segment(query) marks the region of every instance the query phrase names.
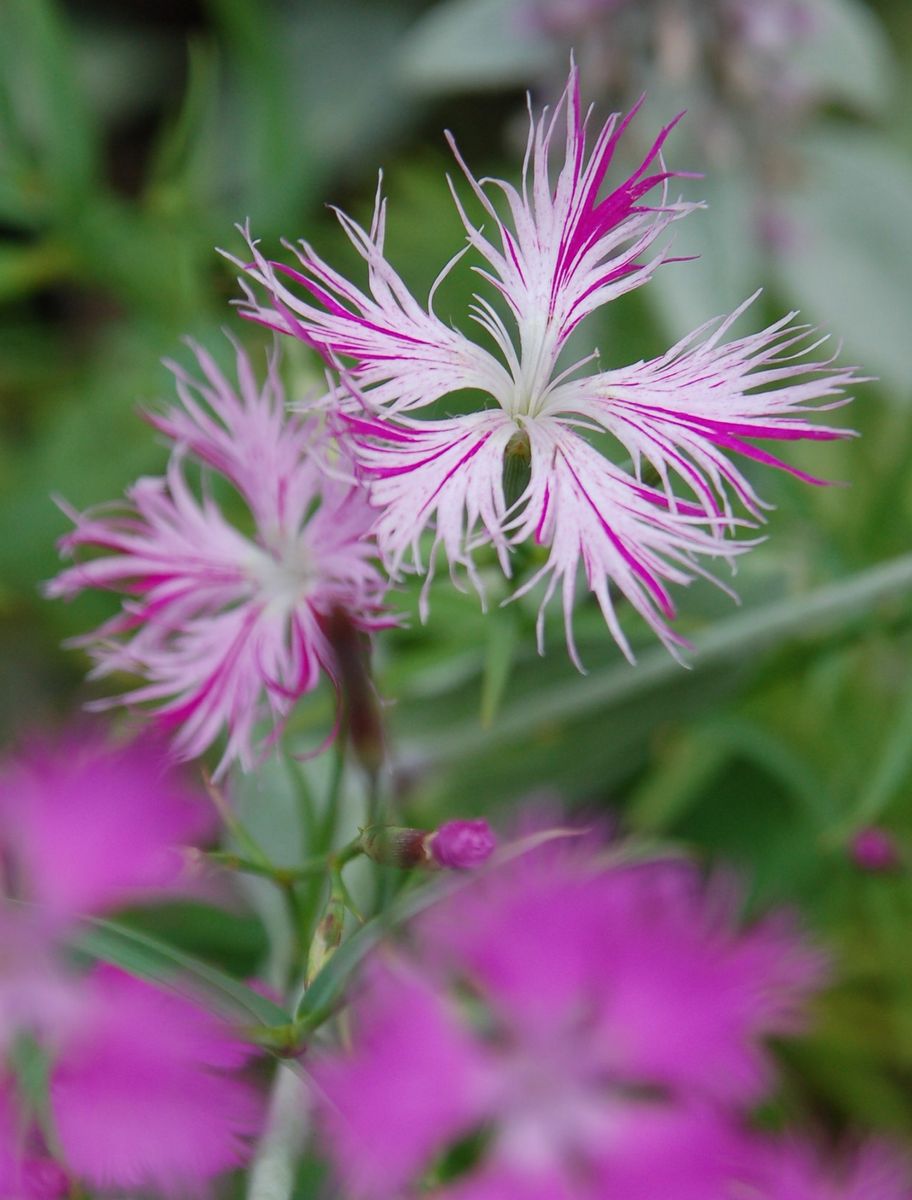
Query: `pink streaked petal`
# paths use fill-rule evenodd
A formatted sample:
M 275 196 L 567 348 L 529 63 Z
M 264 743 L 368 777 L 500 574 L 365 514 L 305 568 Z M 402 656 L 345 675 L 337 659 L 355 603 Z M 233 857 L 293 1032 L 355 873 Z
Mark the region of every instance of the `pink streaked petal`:
M 499 247 L 490 241 L 474 226 L 456 200 L 471 243 L 482 254 L 491 270 L 480 272 L 504 296 L 517 322 L 524 355 L 533 353 L 532 341 L 541 339 L 543 322 L 547 327 L 545 339 L 554 363 L 564 342 L 581 320 L 607 301 L 646 282 L 666 256 L 659 251 L 648 263 L 639 260 L 671 222 L 693 210 L 694 204 L 667 204 L 664 195 L 657 205 L 641 206 L 636 202 L 677 173 L 648 174 L 675 122 L 662 130 L 637 172 L 600 200 L 599 195 L 618 143 L 637 109 L 622 120 L 616 113 L 600 130 L 587 154 L 587 118 L 581 114 L 578 73 L 573 67 L 564 94 L 552 114 L 546 110 L 538 121 L 531 115 L 521 191 L 498 179 L 476 180 L 450 140 L 452 148 L 474 192 L 497 231 Z M 562 112 L 566 120 L 561 170 L 555 184 L 551 183 L 550 162 L 553 144 Z M 511 222 L 503 219 L 483 188 L 493 186 L 505 196 Z
M 435 544 L 443 547 L 451 564 L 463 564 L 471 569 L 469 548 L 480 536 L 494 544 L 506 564 L 507 536 L 503 530 L 508 516 L 503 490 L 503 452 L 516 427 L 499 408 L 445 421 L 409 421 L 403 418 L 393 426 L 388 441 L 383 422 L 353 422 L 359 447 L 358 459 L 370 484 L 372 501 L 380 510 L 374 532 L 391 571 L 398 573 L 408 555 L 416 566 L 421 563 L 420 539 L 424 529 L 433 528 Z
M 654 465 L 670 493 L 672 473 L 685 481 L 710 515 L 718 512 L 718 499 L 725 505 L 729 488 L 756 518 L 764 506 L 744 474 L 727 456 L 731 452 L 788 472 L 810 483 L 822 482 L 745 439 L 800 440 L 830 440 L 853 436 L 852 431 L 809 422 L 807 415 L 848 404 L 847 388 L 861 380 L 853 368 L 834 368 L 831 361 L 807 361 L 820 342 L 807 343 L 812 333 L 786 317 L 764 330 L 726 342 L 723 338 L 749 304 L 750 300 L 725 319 L 701 327 L 658 359 L 561 385 L 549 396 L 548 411 L 554 415 L 572 413 L 597 422 L 621 441 L 637 463 L 645 459 Z
M 532 452 L 532 477 L 522 527 L 515 532 L 516 541 L 529 536 L 551 549 L 546 564 L 514 594 L 519 597 L 544 579 L 546 583 L 538 627 L 541 640 L 544 607 L 556 589 L 561 588 L 568 643 L 573 660 L 580 666 L 573 643 L 572 620 L 578 568 L 583 568 L 589 589 L 595 594 L 612 634 L 625 655 L 632 660 L 632 651 L 618 621 L 610 588 L 613 583 L 671 651 L 683 641 L 667 624 L 676 615 L 667 585 L 686 585 L 707 572 L 697 562 L 697 556 L 728 558 L 744 551 L 745 544 L 722 541 L 691 516 L 672 510 L 661 493 L 652 493 L 608 462 L 583 439 L 556 420 L 540 420 L 528 426 Z
M 301 272 L 266 260 L 251 240 L 249 265 L 233 259 L 254 281 L 267 289 L 275 307 L 259 304 L 250 289 L 240 307 L 241 315 L 259 320 L 314 345 L 333 366 L 339 358 L 353 360 L 352 375 L 359 388 L 370 394 L 371 404 L 396 412 L 424 406 L 460 388 L 475 388 L 495 394 L 503 393 L 509 382 L 505 370 L 491 355 L 421 307 L 383 256 L 384 203 L 378 193 L 374 222 L 369 233 L 341 213 L 339 217 L 348 236 L 369 267 L 370 295 L 360 290 L 326 264 L 306 242 L 289 247 L 300 262 Z M 284 275 L 289 277 L 323 305 L 318 308 L 292 291 L 281 281 Z
M 235 345 L 235 384 L 228 380 L 206 349 L 190 341 L 202 378 L 197 379 L 174 362 L 166 362 L 174 375 L 181 405 L 146 412 L 147 420 L 175 443 L 187 447 L 193 455 L 229 479 L 243 495 L 260 526 L 279 528 L 296 527 L 314 496 L 312 487 L 300 487 L 306 482 L 298 468 L 302 456 L 322 450 L 326 438 L 317 420 L 289 417 L 276 355 L 269 357 L 262 385 L 258 383 L 249 360 L 239 345 Z

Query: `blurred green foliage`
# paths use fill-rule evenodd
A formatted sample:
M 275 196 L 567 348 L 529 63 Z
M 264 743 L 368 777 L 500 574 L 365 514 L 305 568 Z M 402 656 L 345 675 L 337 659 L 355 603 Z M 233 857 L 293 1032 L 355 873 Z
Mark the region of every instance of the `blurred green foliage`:
M 404 816 L 431 824 L 449 814 L 490 814 L 509 830 L 512 804 L 523 797 L 613 811 L 625 826 L 735 864 L 746 874 L 751 902 L 795 902 L 833 949 L 839 982 L 824 1002 L 815 1037 L 790 1051 L 785 1098 L 840 1128 L 847 1121 L 912 1137 L 912 548 L 912 417 L 908 355 L 912 119 L 867 59 L 853 77 L 871 83 L 857 114 L 836 106 L 792 148 L 804 166 L 794 210 L 815 236 L 768 267 L 736 240 L 742 197 L 735 177 L 688 184 L 688 195 L 709 194 L 715 207 L 691 219 L 702 262 L 668 268 L 654 300 L 632 295 L 601 316 L 593 333 L 606 363 L 657 352 L 680 328 L 738 301 L 765 277 L 767 317 L 794 302 L 843 335 L 852 355 L 883 382 L 864 386 L 849 418 L 864 436 L 837 446 L 793 448 L 797 464 L 851 486 L 813 489 L 782 475 L 762 479 L 761 490 L 774 504 L 767 543 L 744 562 L 736 582 L 741 608 L 707 586 L 680 596 L 681 626 L 698 647 L 685 670 L 640 636 L 641 663 L 624 664 L 593 606 L 582 604 L 577 629 L 588 676 L 579 677 L 566 660 L 557 622 L 549 623 L 546 656 L 534 653 L 534 601 L 498 609 L 504 591 L 492 569 L 489 614 L 442 579 L 433 586 L 430 623 L 420 626 L 409 588 L 396 601 L 414 619 L 378 645 L 379 689 L 387 697 L 397 799 Z M 388 253 L 421 295 L 459 244 L 460 230 L 444 180 L 443 126 L 452 126 L 477 167 L 515 178 L 520 164 L 508 130 L 543 60 L 533 56 L 498 73 L 487 61 L 484 98 L 428 89 L 428 30 L 441 14 L 431 3 L 340 0 L 332 4 L 214 0 L 168 23 L 156 7 L 8 0 L 0 9 L 0 578 L 0 717 L 6 733 L 67 716 L 86 696 L 83 659 L 58 645 L 112 610 L 98 597 L 67 606 L 42 601 L 37 585 L 56 571 L 54 541 L 68 525 L 51 496 L 81 507 L 116 497 L 137 474 L 161 469 L 165 454 L 135 410 L 169 392 L 161 356 L 178 354 L 185 333 L 224 353 L 219 326 L 240 326 L 227 304 L 237 289 L 217 246 L 240 250 L 234 223 L 246 221 L 271 250 L 281 237 L 305 236 L 345 266 L 353 260 L 323 202 L 338 202 L 365 219 L 382 165 L 390 201 Z M 250 973 L 263 950 L 262 927 L 239 916 L 229 931 L 201 905 L 146 929 L 238 976 Z M 873 55 L 898 79 L 912 71 L 912 17 L 904 0 L 859 9 Z M 894 873 L 865 876 L 846 852 L 853 832 L 875 822 L 894 833 L 904 862 Z M 296 819 L 279 769 L 246 796 L 262 826 Z M 292 747 L 318 743 L 331 705 L 321 696 L 300 706 L 288 738 Z M 463 312 L 474 278 L 466 268 L 442 288 L 437 311 Z M 288 369 L 318 379 L 319 366 L 296 348 Z M 688 166 L 685 139 L 668 145 L 673 165 Z

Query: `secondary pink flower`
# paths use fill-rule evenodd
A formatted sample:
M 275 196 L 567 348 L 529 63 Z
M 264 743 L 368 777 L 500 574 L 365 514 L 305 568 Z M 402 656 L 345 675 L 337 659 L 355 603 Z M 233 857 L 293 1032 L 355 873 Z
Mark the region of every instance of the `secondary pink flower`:
M 337 679 L 335 658 L 323 626 L 331 611 L 342 607 L 361 631 L 384 625 L 379 609 L 387 582 L 373 561 L 375 549 L 368 535 L 374 516 L 361 489 L 352 481 L 351 468 L 318 419 L 289 416 L 274 362 L 260 387 L 244 352 L 237 350 L 237 387 L 227 380 L 205 350 L 194 348 L 204 378 L 198 382 L 175 367 L 181 404 L 149 419 L 175 443 L 166 477 L 139 479 L 122 509 L 73 514 L 75 529 L 60 542 L 66 554 L 88 547 L 103 550 L 103 555 L 71 566 L 47 586 L 48 595 L 69 597 L 88 587 L 125 592 L 121 613 L 79 642 L 91 647 L 97 676 L 124 671 L 144 676 L 146 682 L 110 704 L 152 702 L 159 724 L 175 731 L 174 746 L 183 758 L 200 755 L 226 730 L 228 735 L 220 771 L 236 758 L 246 769 L 253 763 L 254 728 L 262 718 L 279 727 L 300 695 L 316 688 L 322 674 Z M 195 457 L 229 480 L 249 509 L 255 533 L 250 537 L 233 525 L 208 491 L 199 499 L 187 483 L 184 463 Z
M 0 769 L 0 851 L 11 877 L 8 883 L 16 898 L 28 901 L 50 921 L 63 925 L 85 915 L 100 914 L 176 885 L 184 865 L 180 848 L 211 833 L 215 821 L 211 807 L 202 795 L 192 790 L 167 761 L 163 748 L 147 741 L 117 745 L 92 729 L 68 732 L 56 743 L 34 741 Z
M 332 1055 L 314 1069 L 323 1091 L 332 1157 L 340 1176 L 358 1197 L 408 1196 L 453 1144 L 480 1134 L 480 1157 L 452 1190 L 454 1200 L 622 1196 L 631 1200 L 706 1200 L 741 1169 L 741 1146 L 731 1118 L 761 1097 L 771 1078 L 762 1037 L 793 1028 L 805 997 L 820 980 L 821 964 L 779 918 L 744 930 L 735 925 L 731 889 L 707 888 L 685 864 L 606 865 L 592 846 L 564 852 L 545 849 L 483 870 L 412 923 L 406 950 L 374 959 L 353 1001 L 351 1052 Z M 433 1097 L 427 1109 L 408 1098 Z
M 36 1130 L 29 1128 L 16 1102 L 12 1084 L 0 1075 L 0 1196 L 7 1200 L 57 1200 L 70 1194 L 69 1183 L 63 1170 L 48 1156 Z
M 569 338 L 601 305 L 647 282 L 667 256 L 655 240 L 695 206 L 667 199 L 669 173 L 659 158 L 670 128 L 664 128 L 635 173 L 604 195 L 603 183 L 629 118 L 610 117 L 589 146 L 575 67 L 556 111 L 532 121 L 520 190 L 498 179 L 476 180 L 456 154 L 493 234 L 487 237 L 456 202 L 494 300 L 477 295 L 470 314 L 493 345 L 493 353 L 446 323 L 416 301 L 384 255 L 385 202 L 379 197 L 369 232 L 341 213 L 341 225 L 368 266 L 369 293 L 349 282 L 302 241 L 294 268 L 266 260 L 251 242 L 252 262 L 240 266 L 270 294 L 262 303 L 248 287 L 242 314 L 314 346 L 343 371 L 343 380 L 363 411 L 350 416 L 361 465 L 379 511 L 376 536 L 391 569 L 422 568 L 421 536 L 433 529 L 429 572 L 439 549 L 474 578 L 473 551 L 491 543 L 509 575 L 511 549 L 528 541 L 545 548 L 534 572 L 513 595 L 543 584 L 542 609 L 556 590 L 561 592 L 569 650 L 576 660 L 570 621 L 580 568 L 623 652 L 632 654 L 614 608 L 620 593 L 671 649 L 682 640 L 668 625 L 676 613 L 668 585 L 686 584 L 705 572 L 702 559 L 732 556 L 746 547 L 725 539 L 733 523 L 733 498 L 758 519 L 764 506 L 732 454 L 808 476 L 753 443 L 757 440 L 832 439 L 847 431 L 809 421 L 815 411 L 841 405 L 854 372 L 805 357 L 819 345 L 788 316 L 752 336 L 732 337 L 730 330 L 747 305 L 723 320 L 702 327 L 657 359 L 611 370 L 585 370 L 596 354 L 574 362 Z M 469 415 L 440 419 L 412 415 L 465 388 L 485 393 L 489 405 Z M 603 455 L 606 433 L 619 445 L 624 466 Z M 562 139 L 562 155 L 556 179 L 548 168 Z
M 61 941 L 73 934 L 78 921 L 179 887 L 183 863 L 181 847 L 208 834 L 214 823 L 210 805 L 186 786 L 153 743 L 115 745 L 96 731 L 71 731 L 56 744 L 35 740 L 0 766 L 0 1013 L 0 1049 L 23 1028 L 56 1041 L 81 1017 L 85 1000 L 79 979 L 58 952 Z
M 259 1131 L 262 1105 L 255 1090 L 232 1073 L 249 1058 L 249 1050 L 218 1016 L 175 994 L 166 993 L 110 967 L 97 967 L 88 983 L 93 995 L 82 1023 L 63 1044 L 53 1064 L 49 1084 L 52 1115 L 64 1162 L 78 1177 L 97 1188 L 185 1195 L 197 1191 L 206 1180 L 243 1162 L 249 1153 L 249 1139 Z
M 881 1142 L 868 1142 L 852 1155 L 819 1155 L 809 1144 L 781 1139 L 755 1145 L 755 1160 L 761 1166 L 754 1173 L 753 1186 L 746 1194 L 757 1200 L 910 1200 L 912 1196 L 912 1167 L 895 1149 Z

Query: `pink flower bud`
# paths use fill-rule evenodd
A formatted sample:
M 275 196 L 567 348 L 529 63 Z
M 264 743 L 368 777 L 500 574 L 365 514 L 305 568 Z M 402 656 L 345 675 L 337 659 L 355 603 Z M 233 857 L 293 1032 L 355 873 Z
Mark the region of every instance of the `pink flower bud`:
M 487 859 L 495 848 L 496 838 L 485 819 L 470 820 L 455 820 L 444 823 L 428 840 L 433 859 L 442 867 L 457 869 L 478 867 Z
M 871 872 L 885 872 L 894 870 L 900 866 L 900 855 L 893 837 L 884 829 L 872 826 L 860 830 L 853 838 L 850 849 L 851 858 L 856 866 L 863 870 Z

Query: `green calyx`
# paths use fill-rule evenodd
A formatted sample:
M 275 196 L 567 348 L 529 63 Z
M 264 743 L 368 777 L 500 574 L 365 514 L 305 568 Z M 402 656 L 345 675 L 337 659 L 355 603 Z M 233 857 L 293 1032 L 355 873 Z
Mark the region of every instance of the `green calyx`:
M 528 434 L 523 430 L 517 430 L 509 440 L 504 452 L 503 469 L 503 486 L 505 502 L 508 509 L 512 508 L 525 492 L 531 478 L 531 446 Z

